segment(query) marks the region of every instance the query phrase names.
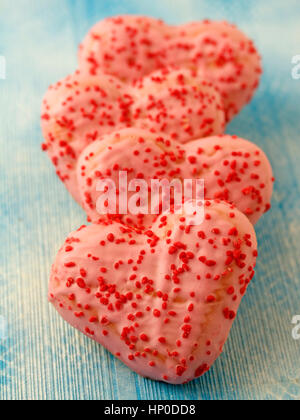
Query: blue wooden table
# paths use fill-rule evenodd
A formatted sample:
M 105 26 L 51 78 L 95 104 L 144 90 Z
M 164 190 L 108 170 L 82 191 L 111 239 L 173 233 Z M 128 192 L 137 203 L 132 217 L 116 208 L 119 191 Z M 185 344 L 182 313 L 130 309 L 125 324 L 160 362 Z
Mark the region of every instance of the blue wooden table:
M 0 249 L 0 399 L 267 399 L 300 399 L 300 341 L 292 338 L 292 317 L 300 313 L 300 110 L 299 102 L 300 80 L 292 77 L 292 57 L 300 53 L 300 8 L 297 0 L 279 1 L 175 0 L 20 0 L 16 2 L 0 0 L 0 55 L 6 59 L 6 80 L 0 80 L 0 168 L 1 172 L 0 195 Z M 63 77 L 75 69 L 77 44 L 92 24 L 105 16 L 123 13 L 148 14 L 163 18 L 172 23 L 205 18 L 230 20 L 236 23 L 254 39 L 264 58 L 264 74 L 260 88 L 251 104 L 232 122 L 227 131 L 252 140 L 265 150 L 271 160 L 276 178 L 273 210 L 257 224 L 260 255 L 256 276 L 243 302 L 224 353 L 205 376 L 185 386 L 171 386 L 144 379 L 129 370 L 102 348 L 65 324 L 47 301 L 47 285 L 50 267 L 56 252 L 68 233 L 85 221 L 85 217 L 56 177 L 48 158 L 39 150 L 42 138 L 39 126 L 39 114 L 42 95 L 49 84 Z

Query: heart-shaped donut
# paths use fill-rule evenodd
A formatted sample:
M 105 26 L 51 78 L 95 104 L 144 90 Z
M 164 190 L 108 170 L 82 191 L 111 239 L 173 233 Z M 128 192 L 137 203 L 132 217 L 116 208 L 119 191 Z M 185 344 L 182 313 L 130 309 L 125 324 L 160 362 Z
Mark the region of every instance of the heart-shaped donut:
M 232 206 L 217 200 L 205 202 L 205 221 L 199 226 L 190 226 L 189 216 L 170 214 L 160 216 L 152 228 L 144 233 L 113 221 L 81 228 L 70 235 L 59 252 L 52 268 L 49 292 L 49 298 L 57 310 L 67 322 L 104 346 L 132 369 L 143 376 L 175 384 L 185 383 L 204 374 L 212 365 L 221 352 L 246 289 L 253 276 L 257 253 L 257 244 L 253 226 L 245 216 Z
M 226 22 L 201 21 L 179 26 L 170 26 L 159 20 L 149 17 L 128 15 L 109 18 L 99 22 L 89 31 L 79 50 L 79 69 L 91 75 L 98 75 L 104 72 L 114 75 L 125 81 L 136 80 L 160 68 L 168 67 L 173 65 L 190 68 L 206 80 L 210 81 L 218 88 L 222 95 L 226 113 L 227 121 L 231 120 L 251 98 L 259 83 L 261 72 L 261 60 L 252 41 L 233 25 Z
M 271 166 L 264 152 L 254 144 L 246 140 L 229 135 L 217 136 L 193 141 L 183 145 L 164 136 L 137 129 L 125 129 L 106 136 L 102 140 L 94 142 L 84 150 L 78 161 L 77 174 L 81 200 L 90 221 L 97 222 L 103 219 L 103 215 L 98 214 L 97 201 L 105 192 L 97 191 L 97 181 L 108 178 L 114 182 L 120 193 L 119 178 L 120 171 L 127 172 L 128 183 L 134 179 L 144 179 L 150 188 L 152 179 L 166 179 L 170 181 L 176 178 L 182 181 L 186 179 L 205 179 L 205 199 L 220 199 L 234 203 L 238 209 L 248 216 L 254 225 L 264 213 L 269 210 L 273 187 L 273 178 Z M 150 226 L 157 215 L 129 215 L 118 215 L 117 218 L 130 225 L 134 225 L 140 228 Z M 128 192 L 128 201 L 136 192 Z
M 148 129 L 154 132 L 163 132 L 183 143 L 193 139 L 223 133 L 225 128 L 225 118 L 222 101 L 219 93 L 210 83 L 192 75 L 190 70 L 160 70 L 133 84 L 125 84 L 115 77 L 103 74 L 99 77 L 84 76 L 79 72 L 50 87 L 43 101 L 42 112 L 42 128 L 45 141 L 42 148 L 47 151 L 56 169 L 58 175 L 75 199 L 79 202 L 76 174 L 76 166 L 77 158 L 87 145 L 104 135 L 125 127 L 134 127 Z

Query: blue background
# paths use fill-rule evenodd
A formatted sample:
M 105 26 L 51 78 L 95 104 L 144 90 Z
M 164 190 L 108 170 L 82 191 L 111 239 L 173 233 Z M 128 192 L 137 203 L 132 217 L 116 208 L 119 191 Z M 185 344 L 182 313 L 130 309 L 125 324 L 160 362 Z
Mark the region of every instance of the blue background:
M 276 1 L 176 0 L 17 0 L 0 0 L 0 54 L 7 58 L 7 79 L 0 81 L 0 171 L 0 230 L 0 399 L 260 399 L 300 399 L 300 342 L 292 339 L 292 317 L 300 313 L 300 145 L 300 110 L 299 103 L 300 81 L 291 77 L 291 57 L 300 53 L 300 6 L 297 0 Z M 77 45 L 92 24 L 106 16 L 123 13 L 147 14 L 165 18 L 170 24 L 205 18 L 226 19 L 236 23 L 254 39 L 263 56 L 265 70 L 261 85 L 254 99 L 231 124 L 227 131 L 256 142 L 269 156 L 277 179 L 271 212 L 261 220 L 257 226 L 260 254 L 256 275 L 243 302 L 224 352 L 207 375 L 185 386 L 171 386 L 144 379 L 129 370 L 102 348 L 65 324 L 47 302 L 47 285 L 50 267 L 56 252 L 68 233 L 85 221 L 85 217 L 56 177 L 49 159 L 39 150 L 42 139 L 39 123 L 39 115 L 41 99 L 48 85 L 73 71 L 76 65 Z

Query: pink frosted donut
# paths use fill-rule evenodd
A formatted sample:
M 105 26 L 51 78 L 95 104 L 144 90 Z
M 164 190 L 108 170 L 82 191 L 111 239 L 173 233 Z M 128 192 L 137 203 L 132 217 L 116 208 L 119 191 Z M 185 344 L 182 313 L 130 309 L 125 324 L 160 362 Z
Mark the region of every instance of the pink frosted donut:
M 130 16 L 126 15 L 106 19 L 97 23 L 88 33 L 79 49 L 79 69 L 91 75 L 98 75 L 104 72 L 119 77 L 126 82 L 136 80 L 159 68 L 174 66 L 184 66 L 192 69 L 207 80 L 211 82 L 221 91 L 226 111 L 227 121 L 231 120 L 252 97 L 254 92 L 258 86 L 262 70 L 260 57 L 252 41 L 235 26 L 226 22 L 201 21 L 179 26 L 170 26 L 159 20 L 142 16 Z
M 104 346 L 134 371 L 146 377 L 174 384 L 186 383 L 206 373 L 222 351 L 243 296 L 253 276 L 257 253 L 257 244 L 253 226 L 245 216 L 232 206 L 218 201 L 206 202 L 205 221 L 199 226 L 189 226 L 188 217 L 177 215 L 162 215 L 152 229 L 144 233 L 115 222 L 84 227 L 70 234 L 57 256 L 52 268 L 48 298 L 65 320 L 86 335 Z
M 229 135 L 217 136 L 193 141 L 183 145 L 164 136 L 133 128 L 121 130 L 106 136 L 100 141 L 96 141 L 86 148 L 78 160 L 77 175 L 82 203 L 90 220 L 94 222 L 102 221 L 103 217 L 98 212 L 96 207 L 98 199 L 104 193 L 97 191 L 97 182 L 102 179 L 111 178 L 118 185 L 120 171 L 127 171 L 128 183 L 132 180 L 141 178 L 147 181 L 149 186 L 152 179 L 194 179 L 205 179 L 205 199 L 221 199 L 235 204 L 240 211 L 247 215 L 254 225 L 264 213 L 269 210 L 273 187 L 273 178 L 271 166 L 264 152 L 254 144 L 246 140 Z M 117 211 L 116 218 L 130 225 L 146 228 L 153 223 L 157 216 L 131 215 L 119 215 Z M 136 193 L 128 192 L 128 201 Z
M 193 139 L 224 132 L 225 126 L 225 117 L 221 97 L 214 87 L 200 78 L 192 75 L 190 70 L 185 69 L 173 71 L 160 70 L 133 84 L 125 84 L 115 77 L 104 74 L 97 78 L 77 73 L 50 87 L 43 100 L 42 113 L 42 128 L 45 141 L 42 148 L 47 151 L 56 169 L 58 175 L 75 199 L 80 203 L 75 172 L 77 159 L 87 145 L 108 133 L 130 126 L 148 129 L 154 132 L 163 132 L 183 143 Z

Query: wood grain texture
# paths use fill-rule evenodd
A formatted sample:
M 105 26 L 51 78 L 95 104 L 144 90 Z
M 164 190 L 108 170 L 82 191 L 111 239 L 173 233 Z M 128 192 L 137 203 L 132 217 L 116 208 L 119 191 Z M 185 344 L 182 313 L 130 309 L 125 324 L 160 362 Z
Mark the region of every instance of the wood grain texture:
M 299 5 L 297 1 L 287 0 L 283 9 L 282 2 L 265 0 L 257 2 L 217 0 L 213 2 L 201 0 L 85 0 L 18 0 L 17 8 L 8 0 L 0 0 L 0 54 L 7 58 L 7 80 L 0 80 L 0 162 L 1 178 L 0 189 L 1 229 L 0 282 L 0 399 L 208 399 L 300 399 L 300 342 L 292 339 L 292 316 L 300 313 L 300 149 L 299 142 L 300 124 L 299 105 L 300 81 L 291 78 L 291 57 L 300 53 Z M 67 234 L 85 221 L 85 217 L 58 180 L 48 159 L 40 150 L 42 139 L 39 124 L 40 101 L 48 85 L 75 69 L 77 45 L 90 26 L 102 17 L 119 13 L 141 13 L 162 17 L 172 24 L 205 17 L 234 21 L 255 40 L 263 56 L 265 71 L 260 89 L 251 104 L 232 122 L 227 131 L 252 140 L 265 150 L 271 160 L 277 180 L 272 211 L 257 224 L 260 256 L 256 276 L 243 302 L 224 352 L 207 375 L 185 386 L 170 386 L 141 378 L 129 370 L 102 348 L 65 324 L 47 302 L 47 286 L 50 267 L 55 254 Z

